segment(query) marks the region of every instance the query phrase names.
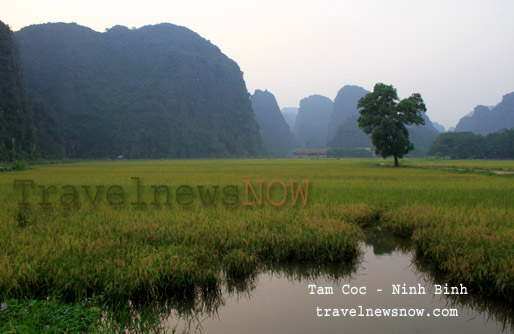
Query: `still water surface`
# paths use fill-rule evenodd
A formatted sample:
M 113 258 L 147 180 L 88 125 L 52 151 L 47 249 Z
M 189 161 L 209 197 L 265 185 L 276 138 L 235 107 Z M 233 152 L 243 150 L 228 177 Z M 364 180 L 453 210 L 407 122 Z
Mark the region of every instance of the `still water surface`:
M 177 332 L 204 333 L 409 333 L 513 333 L 514 308 L 478 298 L 470 290 L 468 296 L 452 296 L 434 295 L 434 282 L 444 285 L 444 279 L 438 278 L 415 255 L 405 240 L 395 238 L 376 228 L 368 230 L 368 237 L 361 245 L 363 254 L 358 263 L 351 268 L 336 266 L 322 268 L 299 266 L 261 273 L 236 292 L 224 292 L 217 306 L 211 310 L 183 316 L 177 321 L 177 314 L 167 319 L 167 327 Z M 359 306 L 363 307 L 365 313 L 367 308 L 425 309 L 422 317 L 384 317 L 342 316 L 341 311 L 339 317 L 318 317 L 316 308 L 327 309 L 355 308 L 359 314 Z M 427 294 L 409 295 L 392 295 L 392 284 L 404 284 L 408 286 L 424 286 Z M 344 295 L 340 289 L 346 284 L 366 288 L 366 295 Z M 334 295 L 310 294 L 309 284 L 333 288 Z M 435 317 L 432 312 L 437 309 L 457 309 L 458 317 Z

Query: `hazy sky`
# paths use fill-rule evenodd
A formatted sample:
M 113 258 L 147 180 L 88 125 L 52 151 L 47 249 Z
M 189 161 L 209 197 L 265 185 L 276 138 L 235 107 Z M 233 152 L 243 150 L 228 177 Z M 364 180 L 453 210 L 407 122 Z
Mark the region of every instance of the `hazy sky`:
M 425 100 L 430 118 L 448 127 L 454 125 L 477 104 L 493 105 L 501 101 L 502 95 L 514 91 L 514 0 L 365 0 L 361 1 L 329 0 L 263 0 L 257 1 L 235 0 L 118 0 L 114 1 L 102 0 L 77 1 L 69 0 L 0 0 L 0 19 L 16 30 L 31 24 L 51 22 L 75 22 L 101 32 L 117 24 L 133 27 L 168 22 L 188 27 L 220 47 L 223 52 L 238 63 L 243 71 L 248 90 L 267 89 L 276 95 L 280 107 L 297 106 L 301 98 L 314 94 L 321 94 L 334 99 L 339 89 L 346 84 L 360 85 L 371 91 L 376 81 L 394 85 L 402 98 L 418 91 Z

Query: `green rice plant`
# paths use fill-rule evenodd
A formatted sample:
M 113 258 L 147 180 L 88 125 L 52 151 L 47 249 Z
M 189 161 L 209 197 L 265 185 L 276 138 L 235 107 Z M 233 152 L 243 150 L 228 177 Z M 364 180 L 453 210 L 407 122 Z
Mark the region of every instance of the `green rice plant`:
M 263 160 L 196 160 L 107 162 L 103 161 L 34 165 L 28 170 L 0 173 L 0 294 L 4 300 L 25 299 L 45 300 L 49 296 L 68 302 L 81 302 L 92 296 L 120 305 L 154 300 L 185 299 L 231 284 L 236 290 L 262 270 L 270 270 L 278 265 L 313 263 L 320 266 L 355 263 L 359 256 L 359 241 L 365 237 L 362 228 L 377 221 L 397 234 L 413 239 L 421 254 L 454 279 L 478 291 L 512 301 L 514 276 L 513 270 L 514 190 L 511 177 L 483 172 L 494 170 L 513 171 L 514 161 L 457 161 L 405 159 L 403 169 L 377 165 L 380 159 L 287 159 Z M 276 178 L 289 185 L 290 180 L 310 180 L 308 204 L 293 204 L 289 192 L 283 205 L 275 207 L 265 199 L 263 205 L 245 206 L 245 179 L 256 185 L 259 179 L 267 184 Z M 203 190 L 236 185 L 237 201 L 225 206 L 220 196 L 210 205 L 204 205 L 199 197 L 199 185 Z M 106 199 L 107 188 L 114 185 L 123 187 L 126 201 L 119 205 L 111 205 Z M 182 185 L 191 186 L 196 197 L 191 205 L 178 204 L 176 190 Z M 154 185 L 171 188 L 170 205 L 164 205 L 165 197 L 161 195 L 159 205 L 154 205 Z M 74 186 L 80 194 L 78 203 L 61 205 L 66 186 Z M 13 184 L 17 180 L 33 180 L 33 187 L 27 190 L 26 205 L 20 205 L 23 190 Z M 271 200 L 280 201 L 281 187 L 274 187 Z M 92 197 L 102 185 L 96 204 L 86 195 L 84 186 Z M 42 205 L 45 188 L 48 205 Z
M 382 217 L 385 227 L 399 235 L 412 238 L 423 257 L 434 262 L 437 268 L 446 274 L 449 281 L 455 283 L 464 283 L 480 295 L 498 297 L 512 302 L 514 298 L 514 231 L 512 227 L 514 223 L 513 209 L 471 208 L 459 207 L 455 208 L 421 207 L 403 207 L 395 212 L 390 212 Z

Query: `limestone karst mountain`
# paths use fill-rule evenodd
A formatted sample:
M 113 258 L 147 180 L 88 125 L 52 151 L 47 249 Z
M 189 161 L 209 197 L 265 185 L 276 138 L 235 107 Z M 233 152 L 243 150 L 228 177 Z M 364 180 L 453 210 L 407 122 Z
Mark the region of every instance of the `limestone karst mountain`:
M 255 114 L 255 118 L 259 126 L 260 134 L 262 139 L 263 149 L 268 152 L 278 155 L 290 155 L 294 149 L 295 145 L 295 139 L 281 112 L 279 107 L 273 94 L 267 91 L 256 90 L 251 98 L 252 107 Z
M 260 153 L 260 137 L 241 69 L 214 45 L 189 29 L 171 24 L 162 24 L 134 29 L 116 26 L 103 33 L 75 24 L 53 23 L 29 26 L 15 33 L 19 46 L 27 87 L 41 98 L 48 107 L 54 110 L 58 121 L 62 126 L 65 151 L 68 157 L 99 158 L 121 155 L 132 158 L 243 157 Z
M 455 132 L 472 132 L 478 134 L 485 135 L 505 129 L 514 128 L 514 92 L 512 92 L 503 96 L 502 101 L 494 107 L 489 107 L 481 105 L 476 106 L 473 112 L 463 117 L 459 122 L 455 128 Z
M 297 143 L 297 148 L 309 148 L 318 149 L 327 147 L 327 135 L 328 125 L 333 109 L 333 102 L 327 97 L 319 95 L 313 95 L 301 100 L 297 118 L 294 127 L 294 133 Z

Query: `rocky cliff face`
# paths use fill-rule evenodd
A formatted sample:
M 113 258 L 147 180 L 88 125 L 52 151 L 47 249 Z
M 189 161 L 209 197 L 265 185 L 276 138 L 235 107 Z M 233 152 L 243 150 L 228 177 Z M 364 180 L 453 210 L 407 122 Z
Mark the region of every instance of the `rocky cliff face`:
M 294 149 L 295 143 L 295 139 L 281 112 L 279 107 L 273 94 L 267 91 L 256 90 L 251 98 L 252 106 L 259 128 L 264 150 L 277 155 L 290 155 Z
M 103 34 L 85 27 L 74 24 L 57 23 L 29 26 L 16 33 L 19 44 L 28 87 L 39 95 L 55 113 L 62 126 L 65 151 L 68 157 L 98 158 L 122 155 L 133 158 L 214 157 L 249 156 L 260 153 L 260 138 L 246 87 L 239 67 L 215 46 L 187 28 L 165 23 L 133 30 L 117 25 Z

